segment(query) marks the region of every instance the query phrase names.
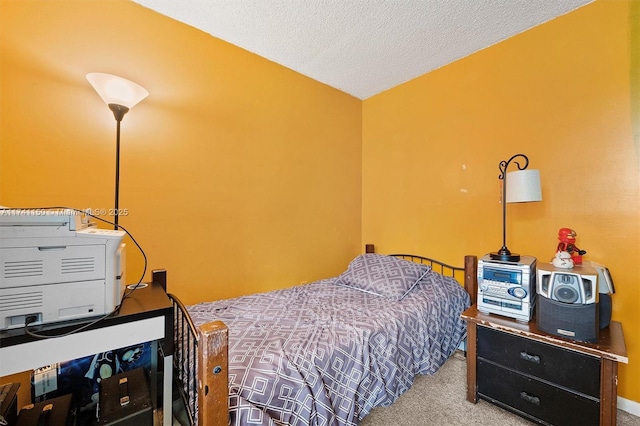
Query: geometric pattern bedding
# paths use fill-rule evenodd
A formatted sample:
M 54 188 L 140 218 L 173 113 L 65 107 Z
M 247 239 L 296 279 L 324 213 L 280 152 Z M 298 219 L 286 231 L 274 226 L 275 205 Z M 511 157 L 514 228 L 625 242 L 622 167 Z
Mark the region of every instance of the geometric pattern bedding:
M 196 326 L 214 320 L 222 320 L 228 326 L 229 376 L 229 405 L 231 425 L 355 425 L 376 406 L 388 406 L 412 386 L 415 375 L 432 374 L 449 358 L 465 335 L 465 326 L 459 315 L 470 305 L 470 297 L 453 278 L 429 271 L 401 301 L 395 301 L 340 285 L 335 285 L 336 277 L 286 289 L 188 306 L 188 311 Z

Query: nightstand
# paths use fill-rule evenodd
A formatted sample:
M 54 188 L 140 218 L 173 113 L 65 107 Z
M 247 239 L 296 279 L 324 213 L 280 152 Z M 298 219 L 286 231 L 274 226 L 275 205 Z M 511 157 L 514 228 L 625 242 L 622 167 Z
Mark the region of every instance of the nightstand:
M 578 424 L 583 425 L 615 425 L 617 413 L 617 362 L 628 363 L 621 323 L 612 321 L 606 329 L 600 330 L 599 343 L 585 343 L 557 337 L 538 330 L 534 320 L 524 323 L 503 316 L 483 314 L 474 305 L 461 315 L 467 323 L 467 400 L 476 404 L 478 398 L 488 401 L 538 423 L 556 425 Z

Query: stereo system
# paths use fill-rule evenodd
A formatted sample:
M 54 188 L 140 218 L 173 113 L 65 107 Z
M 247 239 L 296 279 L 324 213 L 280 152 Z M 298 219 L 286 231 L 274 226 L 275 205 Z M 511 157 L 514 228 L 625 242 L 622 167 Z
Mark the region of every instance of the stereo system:
M 550 334 L 584 342 L 597 342 L 599 338 L 599 330 L 609 326 L 612 311 L 611 294 L 615 292 L 611 277 L 607 268 L 592 262 L 586 262 L 569 269 L 555 267 L 552 263 L 538 263 L 534 257 L 524 256 L 517 262 L 496 261 L 485 255 L 478 262 L 477 276 L 478 280 L 477 309 L 484 314 L 496 314 L 513 318 L 521 322 L 530 322 L 536 309 L 536 325 L 539 330 Z
M 513 318 L 522 322 L 529 322 L 532 317 L 536 299 L 536 258 L 529 256 L 522 256 L 518 262 L 511 262 L 492 260 L 489 255 L 485 255 L 478 262 L 477 276 L 478 280 L 478 295 L 477 306 L 479 311 L 488 314 L 493 313 Z
M 614 292 L 612 281 L 607 269 L 600 265 L 592 265 L 588 263 L 581 265 L 576 265 L 570 269 L 555 268 L 551 263 L 544 263 L 538 264 L 537 273 L 537 291 L 539 298 L 536 319 L 536 323 L 539 330 L 555 335 L 588 342 L 597 342 L 599 338 L 599 330 L 608 326 L 611 318 L 611 299 L 610 294 Z

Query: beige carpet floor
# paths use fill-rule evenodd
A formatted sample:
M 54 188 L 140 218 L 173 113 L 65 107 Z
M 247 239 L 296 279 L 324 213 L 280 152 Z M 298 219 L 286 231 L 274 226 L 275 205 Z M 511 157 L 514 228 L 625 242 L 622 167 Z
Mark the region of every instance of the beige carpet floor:
M 417 377 L 412 388 L 403 395 L 390 407 L 376 408 L 359 424 L 363 426 L 424 426 L 428 425 L 441 426 L 514 426 L 523 425 L 530 426 L 534 423 L 500 408 L 488 402 L 480 400 L 476 405 L 466 401 L 466 361 L 461 353 L 455 353 L 435 375 Z M 640 426 L 640 418 L 618 409 L 617 422 L 618 426 Z

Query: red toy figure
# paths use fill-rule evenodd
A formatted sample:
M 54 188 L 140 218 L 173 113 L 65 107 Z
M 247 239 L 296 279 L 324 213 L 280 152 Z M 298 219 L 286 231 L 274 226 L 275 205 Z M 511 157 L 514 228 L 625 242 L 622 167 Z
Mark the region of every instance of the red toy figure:
M 565 251 L 569 253 L 575 265 L 579 265 L 582 264 L 582 255 L 586 254 L 586 251 L 580 249 L 575 245 L 576 237 L 577 235 L 575 231 L 569 228 L 561 228 L 558 233 L 558 240 L 560 241 L 557 247 L 557 252 L 561 251 Z

